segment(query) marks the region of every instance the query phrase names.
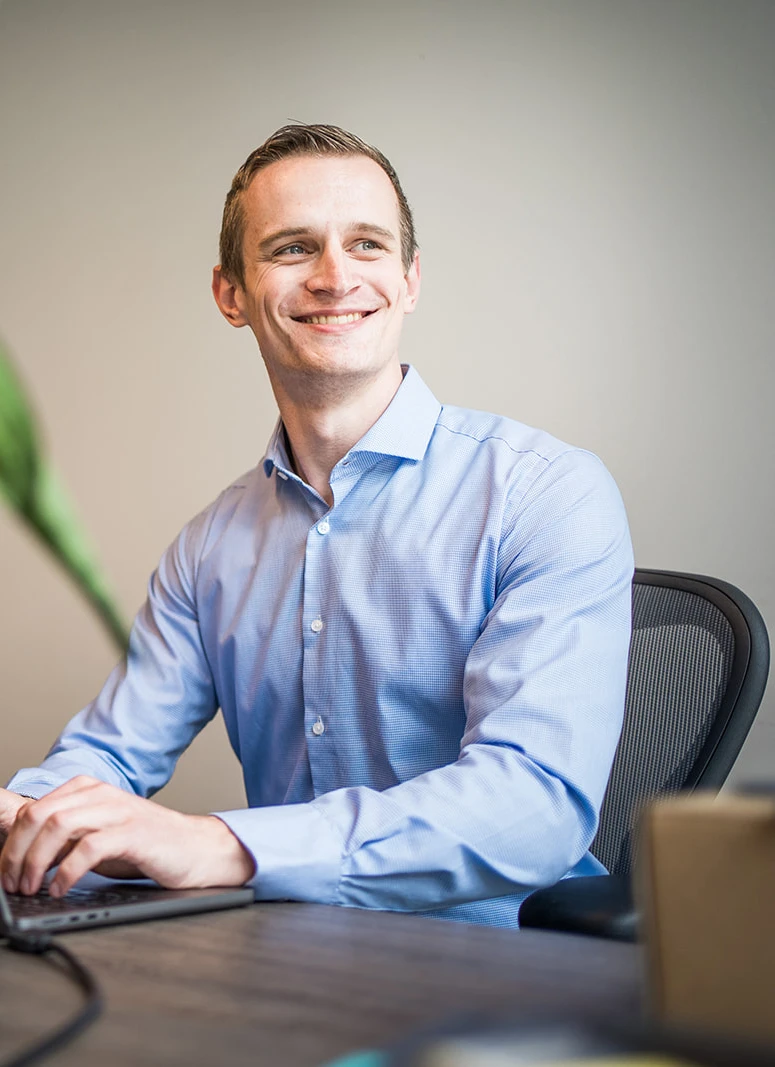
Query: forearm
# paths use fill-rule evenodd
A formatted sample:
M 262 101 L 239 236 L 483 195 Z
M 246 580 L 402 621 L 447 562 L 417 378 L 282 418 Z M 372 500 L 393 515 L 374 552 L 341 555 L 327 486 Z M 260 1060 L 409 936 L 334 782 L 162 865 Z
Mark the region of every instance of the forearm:
M 40 799 L 78 775 L 88 775 L 129 792 L 133 792 L 126 776 L 118 772 L 105 753 L 94 743 L 75 744 L 67 741 L 67 727 L 48 754 L 37 767 L 20 768 L 7 784 L 7 789 L 27 798 Z
M 55 742 L 48 754 L 37 767 L 21 768 L 6 785 L 10 791 L 38 799 L 79 775 L 89 776 L 138 796 L 151 796 L 168 781 L 180 753 L 188 744 L 200 726 L 200 721 L 182 723 L 157 705 L 155 717 L 149 713 L 151 707 L 138 690 L 136 679 L 130 684 L 123 683 L 123 667 L 118 667 L 97 700 L 70 721 Z M 206 722 L 212 713 L 208 708 L 202 720 Z M 143 712 L 147 715 L 146 724 L 142 724 Z
M 219 813 L 254 858 L 256 868 L 253 884 L 258 899 L 291 899 L 400 911 L 420 911 L 519 892 L 559 878 L 581 859 L 595 830 L 595 810 L 593 805 L 529 762 L 518 752 L 484 746 L 478 751 L 470 751 L 459 761 L 382 792 L 360 787 L 335 791 L 307 804 Z

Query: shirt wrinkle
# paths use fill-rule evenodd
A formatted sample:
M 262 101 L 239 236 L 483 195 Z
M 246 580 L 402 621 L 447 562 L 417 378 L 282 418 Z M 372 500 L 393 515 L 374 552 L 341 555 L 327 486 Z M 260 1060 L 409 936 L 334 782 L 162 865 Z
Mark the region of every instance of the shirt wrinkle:
M 550 463 L 566 453 L 560 452 L 557 456 L 551 457 L 545 455 L 533 448 L 518 448 L 505 437 L 492 433 L 485 433 L 481 435 L 476 435 L 466 430 L 449 426 L 439 419 L 439 428 L 445 430 L 451 434 L 462 437 L 466 437 L 480 444 L 491 442 L 497 442 L 504 445 L 515 455 L 525 455 L 532 454 L 538 459 Z M 441 414 L 459 409 L 444 407 Z M 568 447 L 567 451 L 584 451 L 582 450 Z

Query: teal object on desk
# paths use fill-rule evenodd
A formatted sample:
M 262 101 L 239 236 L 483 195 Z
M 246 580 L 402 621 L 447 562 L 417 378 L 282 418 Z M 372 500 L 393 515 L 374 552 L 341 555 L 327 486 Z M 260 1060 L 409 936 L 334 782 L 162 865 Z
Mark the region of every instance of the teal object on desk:
M 322 1067 L 387 1067 L 388 1061 L 387 1055 L 383 1052 L 371 1050 L 367 1050 L 349 1054 L 345 1057 L 321 1066 Z

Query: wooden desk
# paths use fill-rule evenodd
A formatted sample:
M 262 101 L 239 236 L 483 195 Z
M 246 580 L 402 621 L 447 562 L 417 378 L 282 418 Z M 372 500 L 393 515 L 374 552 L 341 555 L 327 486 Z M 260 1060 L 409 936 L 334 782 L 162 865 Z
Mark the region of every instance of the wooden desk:
M 67 934 L 62 940 L 95 972 L 105 992 L 108 1008 L 99 1022 L 51 1061 L 59 1067 L 123 1067 L 137 1065 L 312 1067 L 356 1048 L 384 1047 L 422 1027 L 476 1013 L 498 1019 L 519 1013 L 572 1010 L 589 1018 L 637 1019 L 639 1012 L 640 962 L 636 946 L 534 931 L 516 932 L 395 914 L 314 905 L 279 903 L 261 904 L 233 911 Z M 3 949 L 0 954 L 0 1059 L 57 1024 L 79 1004 L 76 988 L 50 963 Z

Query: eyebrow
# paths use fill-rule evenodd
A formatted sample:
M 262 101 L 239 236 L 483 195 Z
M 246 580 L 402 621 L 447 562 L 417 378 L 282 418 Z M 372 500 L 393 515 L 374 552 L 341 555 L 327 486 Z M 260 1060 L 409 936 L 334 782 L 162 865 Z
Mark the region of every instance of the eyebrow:
M 312 229 L 305 227 L 291 227 L 276 231 L 262 240 L 259 245 L 259 250 L 265 252 L 281 241 L 296 237 L 308 236 Z M 392 231 L 376 224 L 365 222 L 357 222 L 346 227 L 349 232 L 361 234 L 374 234 L 397 244 L 399 239 Z

